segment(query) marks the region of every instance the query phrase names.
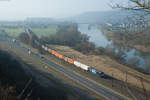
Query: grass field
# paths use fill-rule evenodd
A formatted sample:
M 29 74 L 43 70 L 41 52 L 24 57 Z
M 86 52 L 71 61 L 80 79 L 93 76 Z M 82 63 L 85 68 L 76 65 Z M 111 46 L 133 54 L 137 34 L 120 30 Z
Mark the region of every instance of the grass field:
M 47 36 L 53 34 L 55 34 L 57 31 L 57 27 L 55 26 L 50 26 L 47 28 L 32 28 L 32 30 L 39 38 L 43 36 Z M 4 30 L 8 35 L 14 38 L 18 37 L 20 34 L 20 33 L 24 32 L 24 29 L 22 28 L 0 28 L 0 30 Z
M 32 31 L 39 37 L 47 36 L 53 34 L 55 34 L 57 31 L 57 27 L 55 26 L 50 26 L 52 27 L 44 28 L 32 28 Z
M 14 29 L 10 28 L 0 28 L 0 30 L 4 30 L 7 34 L 8 32 L 8 35 L 15 38 L 15 37 L 19 36 L 20 33 L 24 32 L 24 29 L 22 28 L 12 28 Z

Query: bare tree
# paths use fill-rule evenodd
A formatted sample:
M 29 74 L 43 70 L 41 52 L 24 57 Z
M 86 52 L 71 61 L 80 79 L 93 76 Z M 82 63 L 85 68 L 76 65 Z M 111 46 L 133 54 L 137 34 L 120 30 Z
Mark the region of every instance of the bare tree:
M 123 9 L 128 10 L 143 11 L 147 13 L 144 14 L 150 14 L 150 0 L 127 0 L 126 4 L 121 4 L 114 2 L 116 3 L 112 5 L 111 4 L 112 8 L 119 8 Z

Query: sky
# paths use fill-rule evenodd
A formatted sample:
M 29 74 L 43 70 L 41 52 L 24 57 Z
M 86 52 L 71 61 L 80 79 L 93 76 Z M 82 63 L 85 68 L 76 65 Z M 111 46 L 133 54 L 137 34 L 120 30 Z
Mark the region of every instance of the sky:
M 108 4 L 110 3 L 110 0 L 0 0 L 0 20 L 22 20 L 28 17 L 43 17 L 60 18 L 67 17 L 79 14 L 90 11 L 106 11 L 111 10 L 111 9 Z

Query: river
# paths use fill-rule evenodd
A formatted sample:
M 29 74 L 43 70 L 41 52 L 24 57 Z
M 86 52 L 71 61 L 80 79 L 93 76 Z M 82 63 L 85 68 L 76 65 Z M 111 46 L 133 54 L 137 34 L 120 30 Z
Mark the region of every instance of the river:
M 98 29 L 96 25 L 92 25 L 89 29 L 89 24 L 80 24 L 78 25 L 78 29 L 82 34 L 86 34 L 90 37 L 89 40 L 90 42 L 94 42 L 97 47 L 103 47 L 108 49 L 112 49 L 116 51 L 117 54 L 117 52 L 121 52 L 123 53 L 122 57 L 124 57 L 125 61 L 130 63 L 131 64 L 136 62 L 134 61 L 136 61 L 137 65 L 136 63 L 137 66 L 145 69 L 146 70 L 150 70 L 150 59 L 150 55 L 144 53 L 133 48 L 127 47 L 128 46 L 124 46 L 117 44 L 116 45 L 113 41 L 109 41 L 105 35 L 99 30 L 101 29 Z M 131 60 L 135 58 L 136 60 L 132 61 L 134 60 Z M 149 67 L 145 67 L 145 66 L 149 66 Z

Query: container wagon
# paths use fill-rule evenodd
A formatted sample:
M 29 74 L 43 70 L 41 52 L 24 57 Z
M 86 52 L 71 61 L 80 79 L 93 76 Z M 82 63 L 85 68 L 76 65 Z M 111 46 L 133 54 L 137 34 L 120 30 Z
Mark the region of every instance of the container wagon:
M 93 74 L 97 74 L 97 71 L 95 69 L 91 69 L 91 71 Z
M 74 64 L 74 60 L 70 58 L 68 58 L 67 61 L 69 63 Z
M 74 65 L 84 70 L 88 71 L 90 68 L 90 66 L 88 66 L 77 61 L 74 61 Z

